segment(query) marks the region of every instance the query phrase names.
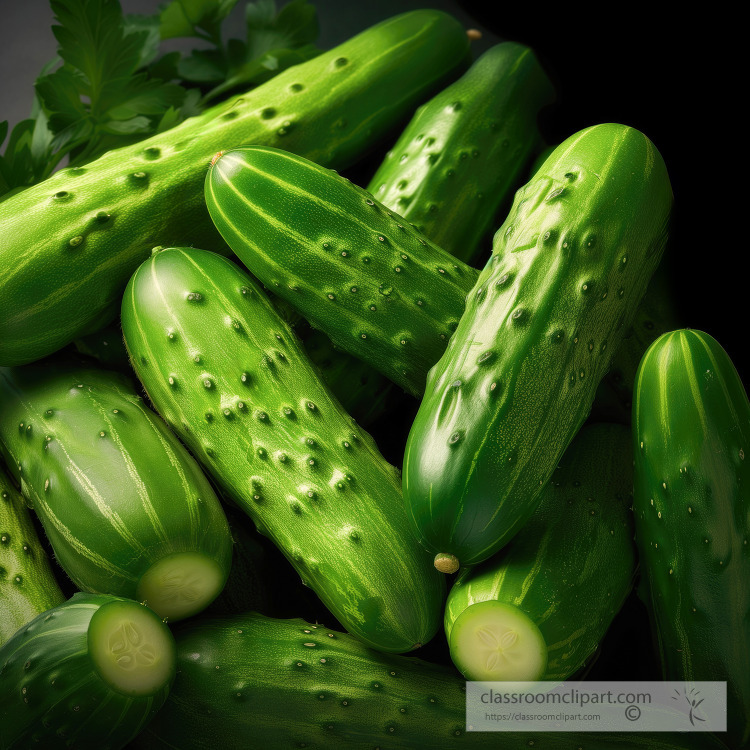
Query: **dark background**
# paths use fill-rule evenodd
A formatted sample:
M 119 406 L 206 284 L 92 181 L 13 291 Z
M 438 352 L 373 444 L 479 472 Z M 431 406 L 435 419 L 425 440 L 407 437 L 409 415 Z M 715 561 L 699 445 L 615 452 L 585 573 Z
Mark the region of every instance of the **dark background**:
M 549 143 L 557 143 L 581 128 L 601 122 L 619 122 L 641 129 L 656 145 L 668 165 L 675 196 L 675 214 L 670 244 L 663 263 L 672 280 L 682 324 L 713 334 L 729 353 L 746 384 L 750 381 L 747 350 L 747 275 L 743 268 L 746 251 L 744 180 L 745 153 L 742 124 L 745 60 L 740 63 L 740 21 L 723 12 L 720 5 L 703 7 L 700 15 L 683 9 L 680 14 L 663 12 L 657 4 L 601 4 L 594 9 L 567 3 L 504 3 L 453 0 L 345 2 L 341 0 L 311 0 L 317 9 L 321 28 L 319 47 L 328 48 L 388 16 L 418 7 L 436 7 L 452 13 L 469 28 L 479 28 L 484 37 L 473 45 L 476 55 L 500 40 L 516 40 L 533 47 L 557 86 L 558 101 L 542 120 L 542 130 Z M 11 127 L 29 113 L 33 82 L 42 66 L 55 55 L 55 41 L 50 30 L 53 18 L 48 0 L 0 1 L 0 120 L 9 119 Z M 125 13 L 151 13 L 157 10 L 158 0 L 120 0 Z M 244 0 L 240 1 L 225 25 L 226 36 L 241 36 Z

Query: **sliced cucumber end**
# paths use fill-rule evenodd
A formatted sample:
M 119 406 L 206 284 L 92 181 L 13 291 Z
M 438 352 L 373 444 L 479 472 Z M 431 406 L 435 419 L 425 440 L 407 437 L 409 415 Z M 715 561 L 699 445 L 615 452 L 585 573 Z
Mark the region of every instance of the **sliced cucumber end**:
M 201 611 L 216 598 L 221 591 L 226 581 L 226 575 L 216 560 L 197 552 L 174 553 L 159 560 L 148 569 L 140 580 L 137 589 L 137 598 L 148 605 L 157 615 L 171 622 L 191 616 Z
M 434 565 L 437 570 L 443 573 L 450 574 L 454 573 L 459 569 L 460 565 L 458 558 L 454 555 L 449 553 L 439 553 L 435 555 L 434 561 Z
M 547 648 L 544 638 L 536 624 L 517 607 L 492 600 L 472 604 L 463 611 L 454 622 L 450 635 L 450 654 L 455 665 L 466 678 L 473 681 L 533 681 L 541 679 L 546 669 L 547 661 Z
M 100 677 L 115 691 L 133 697 L 146 697 L 155 695 L 171 682 L 176 672 L 176 646 L 168 626 L 149 608 L 134 601 L 123 600 L 107 603 L 100 607 L 93 616 L 89 625 L 87 636 L 89 654 Z

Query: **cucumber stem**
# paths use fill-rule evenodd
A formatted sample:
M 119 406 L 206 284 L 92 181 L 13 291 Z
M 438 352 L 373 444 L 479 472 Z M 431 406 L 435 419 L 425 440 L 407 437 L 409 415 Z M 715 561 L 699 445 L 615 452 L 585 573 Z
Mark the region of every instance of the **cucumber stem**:
M 437 570 L 443 573 L 450 574 L 454 573 L 459 569 L 460 565 L 458 558 L 454 555 L 449 553 L 439 553 L 435 555 L 434 561 L 434 565 Z

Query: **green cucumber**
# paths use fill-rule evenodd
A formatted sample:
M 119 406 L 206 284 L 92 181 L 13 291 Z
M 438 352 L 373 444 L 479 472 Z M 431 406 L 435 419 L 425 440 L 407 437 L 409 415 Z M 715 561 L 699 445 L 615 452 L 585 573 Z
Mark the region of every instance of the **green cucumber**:
M 54 352 L 80 336 L 91 333 L 114 318 L 128 279 L 156 244 L 191 244 L 218 250 L 225 249 L 204 207 L 203 182 L 211 157 L 219 150 L 249 143 L 277 145 L 338 169 L 352 164 L 410 115 L 415 107 L 462 72 L 468 62 L 469 44 L 465 31 L 454 17 L 438 10 L 419 9 L 387 19 L 313 59 L 290 68 L 246 94 L 235 97 L 163 133 L 106 154 L 86 166 L 62 170 L 0 203 L 0 226 L 4 227 L 0 251 L 0 365 L 25 364 Z
M 523 175 L 541 140 L 537 125 L 539 111 L 554 100 L 554 88 L 530 47 L 514 42 L 502 42 L 486 50 L 462 77 L 421 106 L 377 170 L 367 188 L 372 195 L 409 222 L 441 248 L 472 266 L 484 250 L 484 242 L 500 211 L 523 181 Z
M 206 178 L 206 200 L 209 213 L 225 240 L 247 268 L 274 294 L 284 299 L 315 327 L 325 332 L 334 344 L 377 369 L 413 396 L 422 395 L 428 370 L 439 359 L 463 311 L 466 296 L 479 273 L 434 245 L 413 227 L 345 178 L 304 158 L 278 149 L 259 146 L 228 150 L 215 160 Z
M 0 646 L 9 639 L 15 631 L 41 613 L 63 602 L 65 597 L 58 584 L 51 568 L 47 554 L 38 536 L 28 509 L 23 498 L 13 485 L 3 468 L 0 464 Z
M 18 631 L 0 649 L 0 750 L 24 750 L 35 747 L 51 750 L 74 748 L 81 750 L 119 750 L 138 734 L 164 703 L 175 675 L 176 651 L 174 639 L 169 629 L 152 610 L 134 601 L 114 596 L 79 592 L 63 603 L 39 615 Z
M 294 334 L 280 317 L 258 284 L 240 267 L 222 256 L 193 248 L 169 248 L 157 250 L 135 273 L 123 298 L 122 321 L 125 340 L 134 368 L 154 405 L 224 491 L 281 550 L 342 625 L 371 646 L 385 651 L 406 651 L 428 641 L 439 627 L 445 586 L 424 551 L 414 544 L 403 507 L 399 473 L 381 455 L 371 437 L 360 429 L 325 386 Z
M 583 427 L 565 453 L 541 497 L 540 504 L 519 533 L 500 552 L 477 567 L 461 569 L 449 593 L 445 611 L 444 625 L 454 663 L 469 680 L 566 680 L 580 670 L 595 653 L 610 624 L 631 592 L 636 569 L 636 560 L 631 509 L 633 480 L 631 432 L 625 425 L 600 423 Z
M 727 682 L 728 731 L 730 747 L 748 747 L 750 737 L 750 497 L 750 402 L 734 365 L 721 345 L 706 332 L 683 329 L 662 334 L 648 349 L 637 371 L 633 413 L 633 437 L 635 444 L 634 514 L 643 585 L 640 591 L 648 607 L 664 680 L 718 680 Z
M 609 368 L 611 357 L 629 327 L 665 246 L 672 203 L 672 191 L 664 161 L 650 140 L 638 130 L 610 122 L 579 131 L 556 148 L 529 183 L 517 192 L 510 214 L 495 235 L 492 255 L 466 302 L 466 310 L 440 361 L 431 369 L 425 394 L 407 440 L 404 461 L 404 499 L 416 536 L 446 572 L 487 559 L 509 541 L 529 517 L 562 454 L 588 415 L 599 382 Z
M 197 613 L 217 596 L 226 581 L 231 559 L 232 542 L 227 520 L 215 493 L 198 465 L 164 423 L 143 402 L 127 375 L 83 365 L 58 356 L 42 362 L 13 368 L 0 368 L 0 446 L 23 494 L 40 519 L 58 562 L 81 591 L 111 594 L 144 601 L 162 617 L 174 620 Z
M 95 332 L 74 340 L 71 345 L 78 353 L 96 360 L 101 366 L 128 374 L 132 377 L 133 373 L 123 339 L 119 319 Z
M 707 733 L 527 732 L 465 732 L 466 700 L 464 679 L 451 668 L 413 657 L 375 653 L 347 634 L 299 619 L 282 620 L 268 618 L 253 612 L 237 616 L 221 618 L 197 618 L 176 627 L 178 674 L 165 705 L 133 743 L 133 750 L 211 750 L 218 746 L 227 750 L 304 748 L 308 750 L 368 749 L 397 750 L 471 748 L 514 750 L 720 750 L 725 746 Z

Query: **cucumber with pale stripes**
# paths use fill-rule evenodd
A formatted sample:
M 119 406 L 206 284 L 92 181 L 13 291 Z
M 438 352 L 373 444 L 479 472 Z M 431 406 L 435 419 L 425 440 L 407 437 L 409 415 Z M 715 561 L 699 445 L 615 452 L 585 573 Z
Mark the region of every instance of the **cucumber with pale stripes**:
M 541 141 L 537 123 L 538 113 L 555 98 L 554 88 L 532 49 L 516 42 L 507 41 L 493 46 L 484 52 L 463 76 L 420 107 L 407 127 L 390 150 L 367 186 L 367 191 L 412 224 L 437 245 L 472 266 L 491 244 L 488 235 L 501 210 L 524 181 L 523 174 Z
M 176 651 L 174 639 L 167 625 L 148 607 L 125 598 L 79 592 L 63 603 L 42 613 L 16 632 L 0 649 L 0 750 L 26 750 L 33 747 L 48 750 L 118 750 L 128 744 L 163 705 L 175 675 Z
M 130 378 L 122 374 L 81 364 L 58 356 L 30 365 L 0 369 L 0 446 L 16 482 L 41 521 L 57 560 L 79 589 L 94 593 L 111 594 L 144 601 L 161 616 L 173 621 L 199 612 L 219 594 L 227 578 L 231 559 L 232 539 L 224 512 L 212 487 L 198 465 L 166 425 L 144 404 Z
M 633 479 L 631 430 L 624 425 L 599 423 L 582 428 L 565 453 L 542 494 L 539 506 L 513 540 L 494 556 L 476 567 L 461 569 L 449 593 L 443 620 L 454 664 L 469 680 L 565 680 L 578 672 L 595 653 L 610 624 L 630 593 L 636 571 L 636 560 L 631 509 Z
M 38 614 L 62 603 L 65 599 L 53 572 L 46 552 L 40 540 L 25 502 L 10 480 L 3 466 L 0 463 L 0 646 L 9 639 L 17 629 L 31 620 Z
M 414 108 L 463 71 L 469 62 L 469 42 L 460 22 L 445 12 L 421 8 L 389 18 L 312 59 L 288 69 L 249 92 L 226 101 L 172 129 L 129 146 L 110 151 L 86 166 L 64 169 L 0 203 L 0 287 L 0 365 L 17 365 L 37 360 L 114 319 L 128 278 L 156 244 L 188 244 L 226 251 L 205 209 L 202 184 L 212 155 L 220 149 L 248 143 L 275 145 L 300 153 L 317 162 L 341 169 L 352 164 L 412 114 Z
M 436 246 L 404 220 L 374 199 L 370 194 L 339 175 L 304 158 L 276 148 L 249 146 L 218 153 L 206 178 L 206 204 L 216 226 L 239 259 L 269 290 L 296 308 L 311 325 L 325 332 L 334 344 L 377 369 L 413 396 L 421 396 L 429 368 L 439 359 L 462 314 L 466 297 L 479 273 Z
M 750 740 L 750 472 L 750 405 L 744 386 L 729 356 L 716 339 L 702 331 L 681 329 L 663 334 L 647 350 L 637 371 L 633 413 L 635 453 L 634 501 L 636 535 L 642 574 L 640 594 L 648 607 L 664 680 L 718 680 L 727 682 L 728 740 L 730 747 L 747 747 Z
M 445 586 L 426 553 L 415 544 L 404 512 L 399 473 L 381 455 L 371 437 L 359 428 L 326 387 L 298 341 L 255 280 L 245 270 L 222 256 L 194 248 L 159 248 L 134 274 L 123 298 L 122 321 L 125 340 L 135 370 L 154 405 L 228 496 L 252 518 L 260 531 L 275 542 L 302 577 L 344 627 L 375 649 L 404 652 L 427 642 L 439 628 Z
M 195 618 L 175 627 L 178 673 L 165 705 L 134 741 L 132 750 L 212 750 L 218 746 L 228 750 L 305 748 L 309 750 L 375 750 L 455 749 L 523 750 L 723 750 L 723 744 L 707 733 L 639 732 L 499 732 L 465 731 L 466 706 L 465 681 L 454 669 L 413 657 L 375 653 L 347 634 L 299 619 L 277 620 L 250 612 L 238 616 L 219 618 Z
M 517 192 L 512 210 L 495 235 L 492 255 L 467 300 L 466 310 L 442 357 L 430 371 L 426 392 L 409 433 L 404 458 L 404 500 L 416 535 L 446 573 L 485 560 L 507 543 L 531 515 L 559 459 L 589 413 L 599 383 L 632 320 L 666 244 L 672 201 L 671 185 L 663 159 L 651 141 L 636 129 L 608 122 L 579 131 L 557 147 L 528 184 Z

